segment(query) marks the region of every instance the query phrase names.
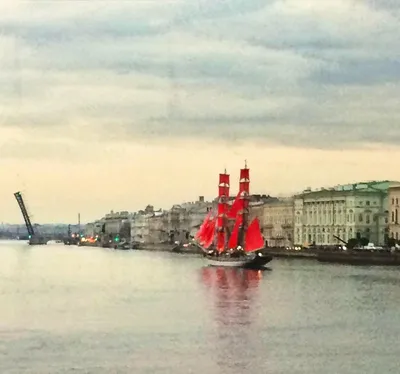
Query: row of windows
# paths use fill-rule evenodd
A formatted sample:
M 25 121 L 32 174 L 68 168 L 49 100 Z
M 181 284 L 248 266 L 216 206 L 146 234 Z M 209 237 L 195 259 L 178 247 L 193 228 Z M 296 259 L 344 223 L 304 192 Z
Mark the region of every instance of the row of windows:
M 398 198 L 392 198 L 392 205 L 396 205 L 394 204 L 398 205 L 399 201 L 398 203 Z
M 345 224 L 345 214 L 337 215 L 331 215 L 329 212 L 328 215 L 316 216 L 310 215 L 301 217 L 296 215 L 296 223 L 299 224 Z M 377 216 L 369 214 L 365 214 L 365 223 L 369 224 L 372 222 L 377 222 L 378 218 Z M 355 214 L 346 214 L 346 223 L 355 223 Z M 363 224 L 364 220 L 364 216 L 361 212 L 358 216 L 358 222 Z M 397 222 L 397 214 L 396 216 L 396 220 L 394 221 L 395 216 L 393 211 L 392 213 L 392 222 Z M 385 223 L 387 223 L 387 218 L 385 218 Z
M 335 205 L 337 206 L 346 205 L 345 201 L 325 201 L 317 202 L 319 201 L 315 201 L 311 202 L 305 202 L 304 205 L 307 206 L 318 206 L 323 205 L 327 206 L 328 205 L 330 206 Z M 357 204 L 361 206 L 363 205 L 363 200 L 358 200 L 360 201 L 356 201 L 355 200 L 354 205 L 358 205 Z M 371 201 L 368 200 L 364 202 L 366 206 L 370 206 L 371 205 Z M 352 205 L 353 202 L 351 201 L 350 201 L 346 204 L 348 205 Z M 373 201 L 372 204 L 375 205 L 377 204 L 377 201 Z M 392 199 L 392 203 L 394 200 L 395 199 Z

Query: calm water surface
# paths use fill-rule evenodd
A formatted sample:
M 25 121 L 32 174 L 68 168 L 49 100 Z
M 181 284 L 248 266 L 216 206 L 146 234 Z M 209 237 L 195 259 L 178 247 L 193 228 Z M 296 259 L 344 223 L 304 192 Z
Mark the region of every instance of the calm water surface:
M 20 242 L 0 242 L 0 373 L 172 373 L 176 374 L 255 373 L 359 374 L 400 373 L 400 269 L 322 265 L 314 262 L 273 260 L 268 271 L 225 270 L 204 267 L 203 258 L 173 254 L 132 251 L 118 251 L 60 246 L 30 247 Z

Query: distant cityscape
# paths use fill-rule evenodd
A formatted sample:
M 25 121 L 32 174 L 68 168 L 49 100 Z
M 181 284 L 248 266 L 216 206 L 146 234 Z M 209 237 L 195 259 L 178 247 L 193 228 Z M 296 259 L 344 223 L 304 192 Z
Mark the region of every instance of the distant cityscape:
M 362 182 L 317 189 L 308 188 L 298 194 L 286 198 L 252 194 L 250 202 L 250 218 L 257 216 L 267 245 L 275 247 L 310 246 L 310 245 L 327 246 L 348 242 L 351 238 L 380 245 L 386 245 L 390 242 L 399 242 L 400 238 L 399 212 L 400 190 L 400 182 L 387 180 Z M 90 240 L 102 238 L 123 240 L 127 243 L 143 243 L 154 244 L 175 241 L 185 242 L 193 238 L 208 212 L 216 208 L 216 200 L 206 202 L 203 196 L 199 196 L 198 200 L 174 205 L 168 210 L 157 209 L 151 205 L 147 205 L 144 209 L 137 212 L 124 211 L 107 213 L 101 218 L 85 225 L 50 224 L 34 225 L 36 231 L 43 235 L 59 237 L 78 233 Z M 28 233 L 24 224 L 16 225 L 1 223 L 0 228 L 0 238 L 26 238 Z M 234 196 L 229 201 L 233 202 Z
M 319 245 L 326 246 L 339 244 L 354 239 L 361 240 L 379 245 L 386 245 L 391 241 L 398 241 L 400 237 L 400 227 L 398 221 L 398 215 L 400 195 L 400 182 L 386 180 L 362 182 L 317 189 L 308 188 L 300 193 L 291 197 L 281 198 L 264 195 L 252 195 L 250 203 L 250 216 L 258 216 L 264 237 L 268 246 L 282 247 Z M 173 205 L 169 210 L 156 209 L 151 204 L 137 212 L 131 213 L 127 211 L 117 212 L 112 211 L 100 219 L 86 225 L 84 229 L 84 235 L 89 238 L 105 236 L 111 239 L 116 237 L 132 242 L 155 244 L 165 242 L 169 240 L 186 241 L 194 236 L 208 212 L 216 206 L 216 201 L 205 201 L 202 195 L 196 201 Z
M 34 228 L 39 232 L 44 235 L 55 237 L 60 237 L 68 235 L 68 229 L 75 233 L 77 233 L 81 230 L 78 224 L 74 225 L 62 224 L 42 224 L 44 225 L 37 224 L 33 224 Z M 28 238 L 28 232 L 25 224 L 14 224 L 0 223 L 0 238 L 7 239 L 24 239 Z M 22 216 L 21 221 L 23 222 Z

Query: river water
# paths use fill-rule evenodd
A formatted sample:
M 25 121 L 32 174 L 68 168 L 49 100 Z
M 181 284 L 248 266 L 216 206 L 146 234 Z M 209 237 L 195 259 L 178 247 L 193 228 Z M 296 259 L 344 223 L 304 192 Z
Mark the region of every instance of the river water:
M 400 373 L 400 268 L 358 267 L 321 264 L 311 261 L 289 260 L 273 260 L 266 271 L 208 268 L 201 257 L 173 254 L 71 247 L 55 245 L 31 247 L 22 242 L 0 242 L 0 373 L 97 373 L 172 373 L 179 374 L 198 373 L 207 374 L 226 373 L 351 374 Z

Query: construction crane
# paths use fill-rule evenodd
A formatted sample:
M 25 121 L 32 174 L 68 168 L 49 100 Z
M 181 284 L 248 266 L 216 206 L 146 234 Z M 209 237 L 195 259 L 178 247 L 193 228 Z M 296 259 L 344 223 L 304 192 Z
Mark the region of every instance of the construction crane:
M 14 195 L 17 201 L 25 222 L 29 237 L 29 244 L 32 245 L 43 245 L 47 244 L 47 240 L 40 236 L 36 233 L 31 222 L 30 217 L 27 211 L 21 192 L 15 192 Z

